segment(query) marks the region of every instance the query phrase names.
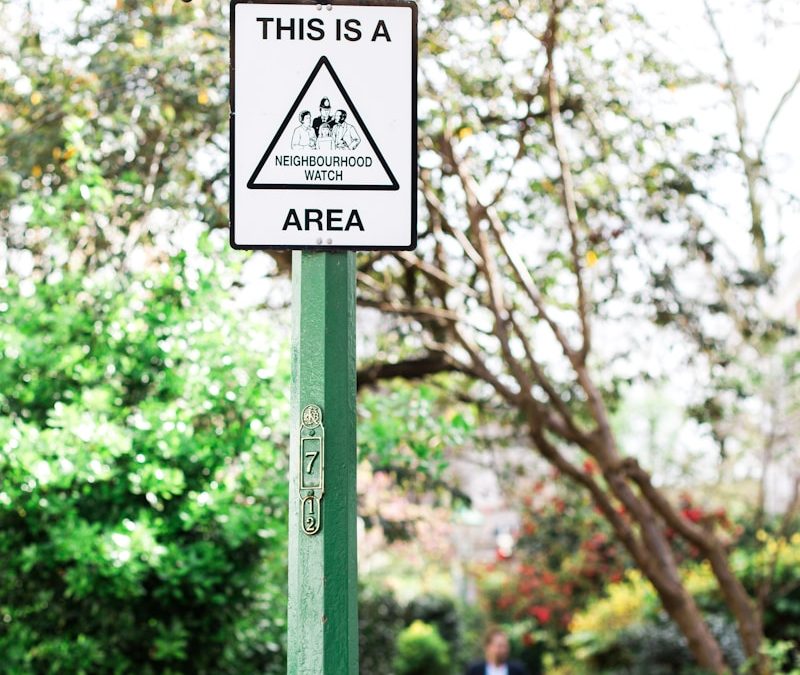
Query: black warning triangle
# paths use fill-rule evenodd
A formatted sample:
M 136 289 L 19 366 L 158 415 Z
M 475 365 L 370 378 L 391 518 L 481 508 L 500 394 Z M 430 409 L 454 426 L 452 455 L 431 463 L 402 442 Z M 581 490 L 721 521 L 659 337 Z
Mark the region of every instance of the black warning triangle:
M 327 57 L 322 56 L 314 67 L 275 135 L 246 184 L 249 189 L 293 189 L 336 190 L 398 190 L 400 186 L 355 106 Z M 378 184 L 355 180 L 347 180 L 336 182 L 303 181 L 291 176 L 279 176 L 280 170 L 271 168 L 269 177 L 260 176 L 288 127 L 296 117 L 298 109 L 324 66 L 336 87 L 352 113 L 365 137 L 369 147 L 385 173 Z M 276 157 L 281 153 L 276 152 Z

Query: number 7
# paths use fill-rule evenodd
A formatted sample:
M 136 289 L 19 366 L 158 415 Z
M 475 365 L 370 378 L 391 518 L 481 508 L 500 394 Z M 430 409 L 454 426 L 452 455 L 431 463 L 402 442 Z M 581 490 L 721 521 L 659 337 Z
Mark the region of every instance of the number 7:
M 312 470 L 313 464 L 317 457 L 318 457 L 320 453 L 319 449 L 315 451 L 304 452 L 306 459 L 310 458 L 306 466 L 305 474 L 310 474 Z

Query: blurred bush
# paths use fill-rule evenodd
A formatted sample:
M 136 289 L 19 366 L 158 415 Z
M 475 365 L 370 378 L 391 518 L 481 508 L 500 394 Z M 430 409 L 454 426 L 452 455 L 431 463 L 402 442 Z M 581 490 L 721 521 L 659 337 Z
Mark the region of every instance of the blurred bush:
M 480 655 L 482 635 L 486 624 L 485 618 L 478 608 L 459 605 L 452 597 L 436 594 L 423 594 L 415 597 L 404 605 L 398 601 L 391 590 L 367 586 L 361 589 L 359 604 L 359 640 L 361 672 L 373 675 L 395 675 L 395 660 L 401 632 L 418 622 L 434 627 L 438 636 L 444 643 L 452 672 L 461 672 L 467 663 Z
M 403 616 L 405 612 L 391 591 L 370 587 L 366 587 L 361 590 L 359 602 L 359 662 L 361 672 L 373 675 L 394 675 L 393 664 L 395 656 L 397 638 L 404 625 Z
M 593 662 L 598 671 L 611 675 L 616 673 L 629 675 L 670 675 L 674 673 L 686 673 L 697 672 L 696 663 L 689 650 L 686 639 L 671 620 L 662 612 L 655 617 L 622 630 L 618 635 L 612 649 Z M 711 632 L 719 642 L 727 663 L 737 672 L 744 665 L 745 659 L 735 624 L 725 616 L 713 614 L 706 617 Z
M 692 672 L 693 662 L 684 637 L 664 615 L 654 590 L 638 571 L 632 570 L 620 582 L 609 584 L 603 597 L 598 597 L 572 619 L 567 642 L 576 660 L 594 672 L 613 673 L 617 672 L 650 674 Z M 780 672 L 788 672 L 797 658 L 800 627 L 800 536 L 772 537 L 762 530 L 758 538 L 759 546 L 755 548 L 739 547 L 733 556 L 734 569 L 754 596 L 762 584 L 769 581 L 764 617 L 766 636 L 772 641 L 765 646 Z M 686 586 L 706 613 L 710 629 L 720 643 L 728 663 L 737 668 L 744 667 L 745 659 L 735 625 L 727 615 L 708 563 L 686 563 L 682 571 Z
M 589 495 L 559 483 L 554 476 L 526 483 L 520 491 L 521 523 L 513 554 L 508 558 L 498 556 L 496 561 L 472 568 L 477 572 L 480 591 L 487 602 L 490 621 L 505 627 L 511 639 L 515 657 L 524 662 L 531 673 L 538 673 L 558 662 L 571 659 L 571 651 L 564 643 L 573 614 L 583 609 L 602 593 L 609 580 L 620 580 L 630 562 L 616 542 L 610 527 L 595 507 Z M 582 467 L 588 473 L 595 473 L 598 469 L 590 459 Z M 551 661 L 544 664 L 545 655 Z
M 751 592 L 763 592 L 767 598 L 764 611 L 765 636 L 770 640 L 778 642 L 789 642 L 794 644 L 792 651 L 800 662 L 800 533 L 794 533 L 789 537 L 778 534 L 772 534 L 760 528 L 755 534 L 756 548 L 740 548 L 732 554 L 732 558 L 735 568 Z
M 289 369 L 269 345 L 277 342 L 265 322 L 226 309 L 227 296 L 213 272 L 203 273 L 179 255 L 145 276 L 56 276 L 25 291 L 12 280 L 0 288 L 0 557 L 0 649 L 3 673 L 284 673 L 286 459 L 273 424 L 286 416 Z
M 417 620 L 401 632 L 398 637 L 394 665 L 396 675 L 451 675 L 451 664 L 447 644 L 440 634 L 435 626 Z
M 455 654 L 461 651 L 462 628 L 460 615 L 455 602 L 452 598 L 446 596 L 434 594 L 423 594 L 412 599 L 405 608 L 405 622 L 408 627 L 417 621 L 435 626 L 440 636 L 445 640 L 451 653 Z

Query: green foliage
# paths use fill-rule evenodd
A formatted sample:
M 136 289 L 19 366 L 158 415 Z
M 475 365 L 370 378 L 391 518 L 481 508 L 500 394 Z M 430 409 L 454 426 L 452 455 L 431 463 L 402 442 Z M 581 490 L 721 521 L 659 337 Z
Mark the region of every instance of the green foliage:
M 571 625 L 572 632 L 566 641 L 572 650 L 574 658 L 590 672 L 647 674 L 652 673 L 694 673 L 694 660 L 688 648 L 686 639 L 662 611 L 654 589 L 637 571 L 629 571 L 622 582 L 609 585 L 605 596 L 595 599 L 586 610 L 576 616 Z M 733 667 L 738 667 L 745 661 L 736 627 L 732 620 L 720 612 L 724 611 L 718 602 L 717 612 L 706 613 L 709 628 L 718 641 L 728 663 Z M 692 593 L 713 588 L 713 580 L 702 567 L 687 574 L 686 583 Z
M 699 673 L 688 647 L 686 639 L 674 624 L 665 615 L 660 614 L 656 618 L 634 625 L 620 633 L 612 648 L 592 661 L 593 671 L 611 674 L 652 675 L 669 675 L 673 673 Z M 736 671 L 743 665 L 745 660 L 735 625 L 728 617 L 717 615 L 707 615 L 706 619 L 710 630 L 719 643 L 728 664 Z
M 398 637 L 394 667 L 397 675 L 447 675 L 451 673 L 447 644 L 439 633 L 436 627 L 418 620 L 402 631 Z
M 638 571 L 630 570 L 621 582 L 608 585 L 603 596 L 597 597 L 572 619 L 567 642 L 577 660 L 592 671 L 646 673 L 691 672 L 692 660 L 685 639 L 664 616 L 653 588 Z M 797 628 L 800 620 L 800 593 L 800 534 L 789 538 L 771 538 L 762 529 L 757 537 L 763 545 L 738 547 L 732 558 L 734 569 L 750 592 L 755 595 L 766 574 L 771 575 L 771 591 L 768 595 L 764 615 L 764 631 L 769 640 L 765 647 L 778 672 L 787 672 L 792 668 L 798 652 Z M 728 614 L 708 562 L 684 564 L 683 577 L 687 589 L 705 611 L 712 632 L 718 640 L 728 662 L 733 667 L 744 667 L 745 659 L 735 625 Z
M 464 667 L 479 650 L 482 636 L 480 628 L 474 625 L 484 618 L 469 607 L 461 606 L 451 597 L 432 594 L 423 594 L 412 599 L 405 607 L 405 625 L 411 625 L 417 620 L 436 627 L 438 632 L 448 645 L 448 652 L 456 668 Z
M 435 626 L 440 635 L 451 647 L 454 653 L 458 653 L 461 640 L 461 623 L 456 603 L 449 597 L 438 595 L 427 594 L 416 597 L 409 602 L 405 610 L 406 624 L 411 625 L 417 620 Z
M 227 2 L 216 0 L 200 3 L 134 2 L 127 0 L 99 4 L 85 0 L 77 3 L 59 3 L 58 24 L 35 11 L 28 15 L 19 3 L 0 3 L 0 21 L 7 33 L 0 50 L 0 65 L 7 76 L 0 79 L 0 156 L 0 216 L 9 248 L 30 251 L 43 266 L 60 265 L 63 246 L 75 263 L 90 266 L 119 262 L 131 253 L 135 245 L 171 236 L 176 222 L 199 221 L 209 228 L 227 226 L 226 184 L 228 52 Z
M 397 637 L 403 627 L 403 609 L 391 591 L 372 588 L 363 588 L 360 595 L 358 615 L 359 623 L 359 664 L 361 672 L 373 675 L 394 675 L 393 664 L 395 653 Z
M 768 659 L 774 672 L 784 673 L 788 675 L 800 675 L 800 655 L 795 644 L 789 641 L 767 641 L 763 647 L 762 652 Z
M 425 594 L 415 597 L 402 606 L 391 591 L 372 587 L 364 587 L 361 592 L 359 603 L 359 639 L 361 672 L 377 675 L 396 675 L 394 663 L 401 633 L 416 623 L 421 622 L 434 628 L 445 644 L 447 656 L 453 667 L 459 669 L 479 654 L 482 635 L 485 625 L 485 617 L 473 608 L 460 606 L 451 598 L 441 595 Z
M 360 450 L 363 458 L 369 459 L 375 467 L 393 471 L 401 478 L 418 478 L 420 472 L 437 479 L 447 466 L 445 451 L 466 444 L 476 425 L 474 411 L 468 405 L 460 405 L 452 400 L 453 380 L 445 378 L 439 387 L 436 383 L 426 384 L 396 380 L 380 391 L 366 391 L 360 399 L 360 431 Z
M 766 638 L 776 643 L 793 642 L 796 654 L 800 655 L 800 533 L 795 533 L 791 537 L 770 535 L 764 530 L 757 530 L 754 539 L 739 547 L 732 556 L 732 561 L 741 579 L 751 593 L 757 594 L 762 587 L 768 589 L 763 618 Z
M 271 349 L 265 322 L 245 319 L 226 307 L 216 274 L 202 273 L 178 255 L 159 272 L 130 277 L 65 275 L 36 285 L 29 294 L 14 279 L 0 290 L 0 532 L 0 645 L 5 673 L 214 673 L 283 672 L 286 462 L 274 424 L 287 415 L 288 367 Z

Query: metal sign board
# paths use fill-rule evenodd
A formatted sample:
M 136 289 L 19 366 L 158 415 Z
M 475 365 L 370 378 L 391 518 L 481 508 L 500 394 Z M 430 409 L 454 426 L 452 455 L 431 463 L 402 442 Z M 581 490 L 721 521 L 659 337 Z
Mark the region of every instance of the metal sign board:
M 281 249 L 364 250 L 380 249 L 409 250 L 416 246 L 417 117 L 416 108 L 417 6 L 410 0 L 336 0 L 329 4 L 297 0 L 231 0 L 231 177 L 230 200 L 231 245 L 240 249 L 277 248 Z

